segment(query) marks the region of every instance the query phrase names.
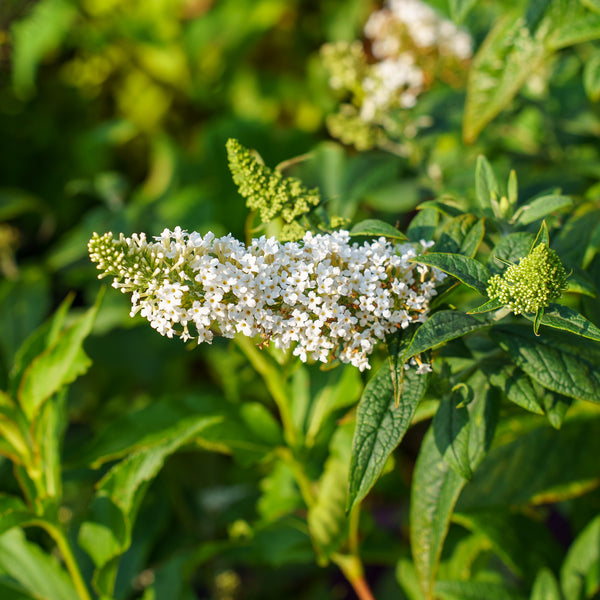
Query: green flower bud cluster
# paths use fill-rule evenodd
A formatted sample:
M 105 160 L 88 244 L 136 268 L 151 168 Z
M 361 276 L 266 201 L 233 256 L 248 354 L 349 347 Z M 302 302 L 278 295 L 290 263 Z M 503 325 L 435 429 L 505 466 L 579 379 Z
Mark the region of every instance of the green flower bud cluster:
M 262 164 L 248 149 L 244 147 L 235 139 L 229 139 L 226 145 L 230 170 L 240 193 L 247 200 L 246 204 L 250 210 L 258 212 L 262 222 L 266 223 L 280 217 L 285 223 L 282 237 L 299 234 L 299 238 L 303 236 L 305 230 L 300 231 L 296 222 L 298 218 L 307 213 L 320 202 L 320 194 L 316 188 L 311 190 L 307 189 L 298 178 L 290 177 L 284 177 L 280 171 L 273 170 Z
M 537 245 L 527 256 L 520 259 L 518 265 L 510 265 L 503 276 L 497 275 L 493 276 L 488 282 L 487 294 L 491 300 L 497 299 L 510 308 L 514 314 L 530 314 L 535 313 L 547 306 L 551 301 L 560 297 L 563 291 L 567 286 L 567 274 L 556 252 L 549 248 L 545 243 Z

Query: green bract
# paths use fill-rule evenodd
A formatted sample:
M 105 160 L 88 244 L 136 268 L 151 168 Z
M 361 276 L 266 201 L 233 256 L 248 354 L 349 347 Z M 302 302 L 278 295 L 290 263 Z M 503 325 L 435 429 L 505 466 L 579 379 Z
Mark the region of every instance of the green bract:
M 517 265 L 511 265 L 502 276 L 496 275 L 489 279 L 487 291 L 490 300 L 498 299 L 515 314 L 535 313 L 549 305 L 550 301 L 559 298 L 567 285 L 567 274 L 556 252 L 543 243 L 537 246 L 526 256 L 522 258 Z

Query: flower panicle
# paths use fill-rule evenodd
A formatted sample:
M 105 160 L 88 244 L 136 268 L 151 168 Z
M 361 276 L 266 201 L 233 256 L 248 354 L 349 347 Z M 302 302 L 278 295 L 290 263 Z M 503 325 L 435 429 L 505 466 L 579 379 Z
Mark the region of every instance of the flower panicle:
M 217 238 L 210 232 L 203 236 L 176 228 L 173 232 L 166 229 L 150 243 L 143 234 L 115 239 L 113 234 L 94 235 L 89 243 L 90 257 L 104 276 L 113 276 L 113 287 L 132 294 L 132 315 L 139 313 L 162 335 L 210 343 L 215 335 L 231 338 L 238 334 L 260 338 L 260 345 L 272 344 L 283 351 L 290 350 L 303 361 L 314 360 L 326 363 L 336 359 L 364 370 L 370 367 L 368 359 L 378 341 L 384 341 L 388 334 L 425 320 L 429 310 L 429 301 L 436 293 L 435 287 L 445 276 L 442 272 L 411 261 L 429 244 L 394 244 L 384 238 L 361 244 L 351 243 L 349 232 L 344 230 L 323 234 L 306 233 L 301 242 L 282 243 L 273 238 L 259 237 L 246 246 L 231 235 Z

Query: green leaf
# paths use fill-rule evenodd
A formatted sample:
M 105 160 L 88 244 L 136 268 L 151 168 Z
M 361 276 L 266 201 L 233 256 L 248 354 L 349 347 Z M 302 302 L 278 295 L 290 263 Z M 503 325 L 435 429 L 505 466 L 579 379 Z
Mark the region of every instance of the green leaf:
M 422 588 L 428 600 L 433 598 L 432 592 L 439 561 L 454 506 L 462 489 L 467 482 L 444 461 L 437 448 L 432 428 L 430 428 L 424 439 L 416 462 L 411 491 L 410 520 L 410 535 L 412 554 Z
M 494 551 L 517 577 L 529 579 L 540 569 L 544 567 L 558 568 L 563 557 L 563 549 L 550 532 L 547 526 L 543 523 L 507 509 L 485 508 L 466 513 L 456 512 L 453 516 L 453 522 L 457 523 L 471 531 L 484 535 L 491 545 Z
M 546 59 L 549 53 L 543 41 L 533 36 L 529 28 L 524 25 L 522 19 L 508 16 L 499 21 L 486 38 L 473 60 L 470 68 L 467 86 L 467 94 L 463 124 L 463 137 L 468 144 L 474 142 L 483 128 L 507 106 L 532 73 L 539 69 Z
M 409 358 L 450 340 L 461 337 L 466 334 L 487 326 L 487 324 L 481 322 L 475 318 L 455 310 L 442 310 L 431 315 L 417 330 L 410 343 L 404 355 L 404 361 L 408 360 Z
M 542 221 L 542 223 L 535 238 L 533 243 L 528 253 L 535 247 L 540 244 L 544 244 L 549 247 L 549 233 L 547 225 L 545 221 Z
M 572 403 L 571 398 L 545 390 L 545 393 L 542 398 L 542 405 L 546 414 L 549 423 L 557 430 L 561 428 L 567 412 Z
M 581 3 L 590 10 L 599 14 L 600 14 L 600 0 L 580 0 Z
M 116 559 L 130 546 L 132 529 L 141 502 L 149 485 L 162 467 L 166 458 L 185 444 L 189 442 L 203 430 L 218 421 L 220 417 L 197 415 L 195 419 L 188 419 L 178 432 L 155 440 L 152 446 L 131 453 L 108 472 L 99 483 L 97 492 L 91 510 L 91 518 L 82 524 L 79 533 L 79 544 L 90 556 L 96 567 L 94 581 L 98 594 L 112 595 L 116 575 L 117 563 Z
M 544 313 L 541 320 L 541 324 L 557 329 L 564 330 L 591 340 L 600 341 L 600 329 L 576 311 L 567 306 L 552 303 L 544 309 Z M 533 320 L 533 315 L 525 315 L 529 320 Z
M 460 24 L 475 4 L 476 4 L 477 0 L 449 0 L 450 14 L 451 18 L 455 23 Z
M 442 399 L 433 421 L 434 438 L 438 450 L 446 463 L 459 475 L 469 481 L 472 477 L 472 472 L 469 455 L 469 412 L 466 405 L 473 399 L 473 390 L 463 382 L 455 387 L 449 397 Z
M 395 407 L 395 392 L 389 360 L 382 365 L 376 374 L 369 382 L 365 388 L 358 408 L 350 464 L 348 509 L 350 510 L 365 497 L 381 473 L 389 456 L 398 445 L 409 427 L 417 405 L 425 392 L 428 380 L 428 374 L 417 374 L 415 369 L 403 370 L 403 364 L 398 364 L 398 380 L 402 381 L 398 405 Z
M 465 213 L 456 205 L 455 199 L 449 196 L 442 196 L 442 200 L 446 198 L 447 202 L 444 202 L 436 200 L 432 200 L 421 202 L 417 208 L 420 211 L 427 209 L 432 209 L 443 215 L 451 217 L 456 217 Z
M 548 389 L 573 398 L 600 403 L 600 346 L 581 338 L 575 338 L 557 331 L 546 331 L 543 336 L 537 337 L 527 328 L 515 325 L 492 327 L 490 334 L 500 347 L 507 352 L 512 361 L 532 378 Z
M 593 102 L 600 100 L 600 53 L 596 52 L 589 58 L 588 58 L 584 64 L 583 73 L 583 82 L 585 91 L 589 99 Z
M 354 427 L 354 423 L 348 423 L 338 428 L 332 438 L 329 448 L 329 456 L 325 463 L 324 471 L 318 482 L 318 491 L 313 505 L 308 509 L 308 525 L 311 538 L 316 545 L 324 563 L 330 558 L 331 554 L 338 550 L 347 537 L 348 533 L 348 519 L 346 511 L 350 459 Z
M 485 295 L 488 281 L 491 275 L 487 268 L 478 261 L 468 257 L 457 254 L 435 253 L 430 253 L 414 258 L 411 262 L 416 262 L 438 268 L 448 274 L 452 275 L 466 285 Z
M 481 314 L 492 311 L 500 309 L 504 306 L 502 302 L 498 299 L 494 299 L 488 301 L 476 308 L 468 310 L 467 315 L 476 314 Z
M 591 13 L 585 9 L 582 2 L 570 2 L 566 0 L 555 0 L 551 5 L 547 18 L 550 25 L 549 34 L 546 41 L 548 48 L 554 51 L 576 44 L 594 40 L 600 38 L 600 14 Z
M 507 399 L 528 411 L 537 414 L 544 414 L 544 410 L 541 406 L 531 381 L 525 374 L 513 365 L 505 365 L 500 370 L 494 371 L 484 366 L 484 369 L 488 376 L 491 384 L 497 387 L 503 392 Z
M 84 373 L 91 364 L 82 350 L 82 343 L 90 332 L 103 294 L 100 293 L 94 306 L 81 316 L 73 325 L 56 337 L 56 342 L 32 361 L 26 369 L 20 383 L 18 393 L 18 400 L 24 412 L 29 419 L 33 420 L 37 412 L 45 401 L 62 387 L 70 383 L 78 376 Z
M 35 76 L 39 65 L 47 53 L 58 47 L 70 30 L 72 24 L 77 15 L 75 7 L 66 0 L 42 0 L 33 7 L 29 15 L 22 20 L 13 25 L 12 31 L 13 43 L 13 82 L 15 89 L 20 96 L 28 96 L 35 90 Z
M 1 493 L 0 496 L 0 535 L 14 527 L 21 527 L 32 524 L 32 521 L 39 520 L 38 516 L 31 512 L 25 504 L 20 498 Z
M 429 241 L 433 239 L 439 219 L 439 215 L 438 211 L 432 208 L 426 208 L 419 211 L 411 221 L 407 230 L 407 236 L 411 242 L 418 242 L 422 240 Z
M 565 420 L 559 432 L 537 417 L 530 417 L 531 421 L 525 421 L 522 416 L 504 421 L 497 434 L 497 441 L 474 473 L 473 479 L 464 490 L 459 500 L 457 510 L 463 512 L 482 508 L 501 507 L 513 507 L 553 503 L 580 496 L 600 485 L 600 477 L 597 466 L 597 457 L 600 450 L 600 416 L 596 413 L 582 413 Z M 586 440 L 586 453 L 581 453 L 581 440 Z
M 475 179 L 476 177 L 476 194 L 480 205 L 485 215 L 489 217 L 494 217 L 492 198 L 496 199 L 500 195 L 498 183 L 492 168 L 490 164 L 484 156 L 480 155 L 477 160 Z
M 433 427 L 430 427 L 423 440 L 415 466 L 411 491 L 410 518 L 410 538 L 411 548 L 420 583 L 427 600 L 431 600 L 433 596 L 433 587 L 445 538 L 447 534 L 453 510 L 460 493 L 467 482 L 453 470 L 449 466 L 443 459 L 436 445 Z M 475 400 L 469 404 L 470 419 L 471 423 L 469 445 L 470 463 L 474 470 L 480 462 L 490 446 L 497 417 L 498 406 L 497 399 L 490 391 L 482 374 L 478 372 L 467 382 L 475 392 Z
M 152 447 L 164 439 L 179 435 L 199 418 L 215 418 L 209 425 L 198 432 L 195 442 L 208 449 L 221 452 L 232 453 L 238 458 L 248 461 L 261 459 L 275 446 L 281 443 L 281 433 L 278 425 L 273 432 L 273 422 L 266 423 L 265 408 L 261 409 L 260 422 L 260 431 L 253 431 L 246 419 L 247 411 L 252 411 L 251 417 L 255 418 L 256 409 L 248 408 L 255 404 L 231 405 L 221 398 L 205 395 L 179 397 L 156 401 L 146 407 L 126 415 L 112 423 L 98 434 L 88 445 L 81 448 L 73 459 L 75 466 L 89 465 L 96 468 L 107 462 L 126 456 L 130 453 Z
M 471 257 L 475 255 L 477 249 L 483 238 L 485 230 L 483 219 L 478 219 L 474 215 L 468 214 L 463 214 L 453 218 L 445 225 L 437 242 L 434 248 L 434 252 L 459 253 Z
M 66 572 L 62 569 L 59 562 L 53 557 L 43 552 L 38 545 L 27 541 L 24 532 L 17 526 L 0 535 L 0 570 L 9 575 L 38 600 L 79 600 L 78 595 Z
M 535 580 L 530 598 L 530 600 L 562 600 L 559 585 L 552 571 L 547 568 L 543 568 L 538 573 Z
M 536 198 L 529 203 L 522 206 L 516 211 L 512 221 L 518 225 L 525 226 L 545 217 L 555 211 L 563 208 L 572 206 L 573 202 L 570 197 L 556 194 L 546 195 Z
M 35 358 L 57 342 L 58 337 L 63 328 L 66 316 L 74 298 L 74 294 L 70 294 L 65 299 L 49 320 L 32 332 L 19 348 L 16 354 L 10 376 L 10 390 L 15 398 L 18 390 L 18 385 L 26 369 L 33 360 Z
M 283 516 L 305 508 L 304 502 L 300 493 L 293 473 L 289 466 L 281 460 L 276 462 L 271 472 L 260 481 L 260 485 L 261 495 L 256 506 L 258 513 L 261 517 L 261 523 L 275 522 Z
M 523 232 L 519 233 L 509 234 L 500 241 L 491 252 L 488 262 L 488 267 L 493 274 L 499 274 L 506 268 L 505 263 L 517 264 L 521 258 L 528 255 L 535 237 L 531 233 Z
M 407 240 L 408 237 L 391 225 L 383 221 L 374 219 L 368 219 L 355 224 L 350 231 L 350 236 L 359 236 L 378 237 L 382 236 L 388 238 L 400 240 Z
M 328 417 L 341 409 L 354 405 L 359 398 L 363 389 L 363 384 L 358 370 L 350 365 L 344 365 L 325 373 L 318 373 L 323 377 L 322 381 L 313 376 L 310 382 L 318 385 L 317 391 L 314 395 L 314 400 L 310 407 L 307 422 L 307 430 L 305 442 L 308 447 L 313 445 L 323 425 Z
M 578 600 L 584 597 L 590 597 L 586 592 L 587 575 L 592 570 L 596 569 L 596 586 L 590 589 L 597 589 L 599 583 L 598 578 L 597 566 L 600 561 L 600 516 L 596 516 L 577 537 L 570 548 L 561 569 L 561 585 L 565 600 Z
M 443 600 L 524 600 L 524 597 L 515 590 L 499 583 L 482 581 L 438 581 L 435 585 L 435 590 L 436 598 Z

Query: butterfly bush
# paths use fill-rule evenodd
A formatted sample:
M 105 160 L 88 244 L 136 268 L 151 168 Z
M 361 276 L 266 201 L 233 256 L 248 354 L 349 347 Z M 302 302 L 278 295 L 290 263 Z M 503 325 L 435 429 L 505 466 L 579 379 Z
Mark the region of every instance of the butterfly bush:
M 275 238 L 259 237 L 246 246 L 231 235 L 218 238 L 210 232 L 205 235 L 176 228 L 173 232 L 167 229 L 149 242 L 144 233 L 115 239 L 112 233 L 94 234 L 88 245 L 91 259 L 102 272 L 98 277 L 113 276 L 113 287 L 131 295 L 131 316 L 140 313 L 161 335 L 210 343 L 215 335 L 231 338 L 238 334 L 261 338 L 260 345 L 271 344 L 284 351 L 289 349 L 304 362 L 310 359 L 327 363 L 337 358 L 362 370 L 370 368 L 368 358 L 377 343 L 393 332 L 426 319 L 430 300 L 436 293 L 435 287 L 445 276 L 442 272 L 410 261 L 433 243 L 392 243 L 385 238 L 361 244 L 351 243 L 349 232 L 343 230 L 325 234 L 306 233 L 300 242 L 281 243 Z M 419 372 L 430 370 L 429 364 L 418 362 Z

